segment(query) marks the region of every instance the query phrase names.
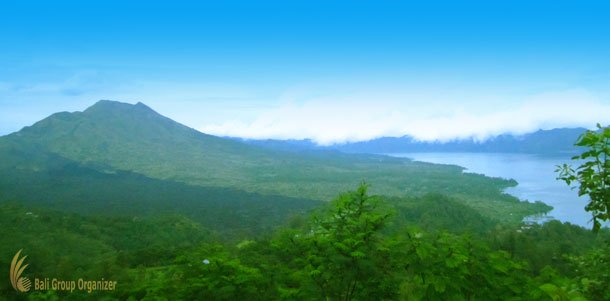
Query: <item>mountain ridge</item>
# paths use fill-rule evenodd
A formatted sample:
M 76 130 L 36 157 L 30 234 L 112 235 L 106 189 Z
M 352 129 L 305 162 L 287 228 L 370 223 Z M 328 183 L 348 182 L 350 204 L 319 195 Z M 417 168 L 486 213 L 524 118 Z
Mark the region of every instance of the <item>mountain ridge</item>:
M 375 153 L 379 154 L 386 153 L 415 152 L 496 152 L 571 155 L 579 151 L 574 145 L 575 141 L 587 129 L 583 128 L 556 128 L 548 130 L 538 130 L 534 132 L 520 135 L 504 134 L 492 137 L 484 141 L 478 141 L 473 138 L 457 139 L 446 141 L 420 141 L 410 136 L 394 137 L 382 137 L 360 142 L 342 143 L 326 146 L 321 146 L 308 139 L 298 140 L 290 139 L 286 140 L 270 139 L 264 139 L 258 140 L 254 139 L 232 138 L 251 144 L 274 149 L 298 151 L 307 150 L 335 150 L 350 153 Z

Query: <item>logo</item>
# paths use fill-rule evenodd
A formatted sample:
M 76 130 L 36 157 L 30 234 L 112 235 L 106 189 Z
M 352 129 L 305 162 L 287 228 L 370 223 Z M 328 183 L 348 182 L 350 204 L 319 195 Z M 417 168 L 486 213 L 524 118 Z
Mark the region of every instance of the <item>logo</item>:
M 12 260 L 10 268 L 10 279 L 12 287 L 18 292 L 23 293 L 29 292 L 30 290 L 38 292 L 41 291 L 63 291 L 68 292 L 81 291 L 89 293 L 96 291 L 115 291 L 117 287 L 117 281 L 102 279 L 87 279 L 79 278 L 78 280 L 47 277 L 33 277 L 33 283 L 29 278 L 21 276 L 29 264 L 25 264 L 26 256 L 21 257 L 22 250 L 19 250 L 15 255 Z
M 10 270 L 10 280 L 13 287 L 16 291 L 21 292 L 28 292 L 31 287 L 31 283 L 29 279 L 25 277 L 21 277 L 22 274 L 26 268 L 27 268 L 28 264 L 23 265 L 24 261 L 27 256 L 22 257 L 21 259 L 19 258 L 22 250 L 19 250 L 15 255 L 12 260 Z

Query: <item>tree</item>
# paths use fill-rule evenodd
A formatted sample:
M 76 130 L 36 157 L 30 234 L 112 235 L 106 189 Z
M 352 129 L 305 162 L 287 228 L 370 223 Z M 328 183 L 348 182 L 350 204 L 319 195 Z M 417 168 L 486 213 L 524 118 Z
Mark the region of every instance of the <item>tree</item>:
M 578 138 L 575 145 L 588 148 L 582 154 L 572 157 L 572 160 L 580 160 L 585 161 L 574 170 L 569 164 L 558 165 L 556 171 L 560 175 L 556 178 L 564 181 L 573 188 L 577 188 L 571 183 L 579 182 L 578 191 L 579 196 L 588 195 L 590 199 L 589 203 L 586 205 L 585 210 L 591 212 L 593 217 L 593 230 L 598 231 L 601 227 L 601 221 L 609 221 L 610 215 L 610 127 L 603 127 L 597 123 L 598 130 L 594 131 L 588 130 Z
M 362 184 L 356 191 L 347 193 L 340 196 L 332 202 L 331 209 L 321 217 L 314 220 L 314 224 L 310 232 L 305 238 L 308 248 L 305 255 L 307 259 L 307 269 L 311 278 L 318 288 L 322 299 L 331 300 L 375 299 L 377 300 L 392 299 L 395 289 L 391 284 L 392 277 L 386 274 L 392 270 L 387 266 L 389 252 L 378 232 L 384 227 L 390 213 L 380 207 L 379 198 L 368 196 L 366 184 Z
M 230 254 L 222 244 L 203 244 L 177 257 L 173 265 L 142 270 L 142 277 L 135 283 L 142 284 L 131 289 L 130 295 L 139 300 L 267 300 L 274 299 L 269 283 L 263 276 L 258 269 L 243 264 L 241 260 Z
M 518 299 L 517 296 L 525 296 L 531 288 L 531 279 L 524 263 L 513 260 L 508 252 L 492 250 L 481 241 L 477 241 L 466 235 L 457 235 L 445 232 L 431 233 L 413 229 L 405 233 L 406 238 L 398 238 L 394 240 L 397 244 L 393 249 L 392 257 L 399 262 L 398 268 L 405 273 L 400 288 L 399 300 L 505 300 Z

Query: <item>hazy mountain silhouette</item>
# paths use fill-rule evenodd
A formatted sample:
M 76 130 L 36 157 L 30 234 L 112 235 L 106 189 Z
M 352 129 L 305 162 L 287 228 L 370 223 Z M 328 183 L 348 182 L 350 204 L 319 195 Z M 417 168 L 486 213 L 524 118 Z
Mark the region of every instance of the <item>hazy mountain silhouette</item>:
M 434 152 L 489 152 L 512 153 L 553 154 L 573 154 L 579 151 L 574 145 L 575 141 L 587 129 L 581 128 L 560 128 L 549 130 L 539 130 L 533 133 L 521 135 L 504 134 L 490 138 L 484 141 L 478 141 L 474 139 L 459 139 L 448 141 L 435 141 L 431 142 L 419 141 L 410 136 L 396 137 L 385 137 L 359 142 L 337 144 L 328 146 L 320 146 L 310 140 L 256 140 L 238 139 L 253 145 L 263 146 L 270 149 L 294 151 L 311 150 L 335 150 L 350 153 L 368 153 L 377 154 L 381 153 Z

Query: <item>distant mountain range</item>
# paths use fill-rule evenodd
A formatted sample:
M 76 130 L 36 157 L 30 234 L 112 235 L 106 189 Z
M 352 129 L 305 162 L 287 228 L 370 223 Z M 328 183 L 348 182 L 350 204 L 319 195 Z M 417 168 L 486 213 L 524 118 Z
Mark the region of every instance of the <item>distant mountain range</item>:
M 327 146 L 320 146 L 310 140 L 257 140 L 239 139 L 251 144 L 273 149 L 293 151 L 298 150 L 335 150 L 350 153 L 369 153 L 373 154 L 394 153 L 425 152 L 486 152 L 519 153 L 571 155 L 579 151 L 574 144 L 577 139 L 586 129 L 582 128 L 561 128 L 549 130 L 539 130 L 533 133 L 518 135 L 505 134 L 494 137 L 481 142 L 473 139 L 454 140 L 445 142 L 434 141 L 430 142 L 419 141 L 409 136 L 397 137 L 383 137 L 368 141 L 338 144 Z

